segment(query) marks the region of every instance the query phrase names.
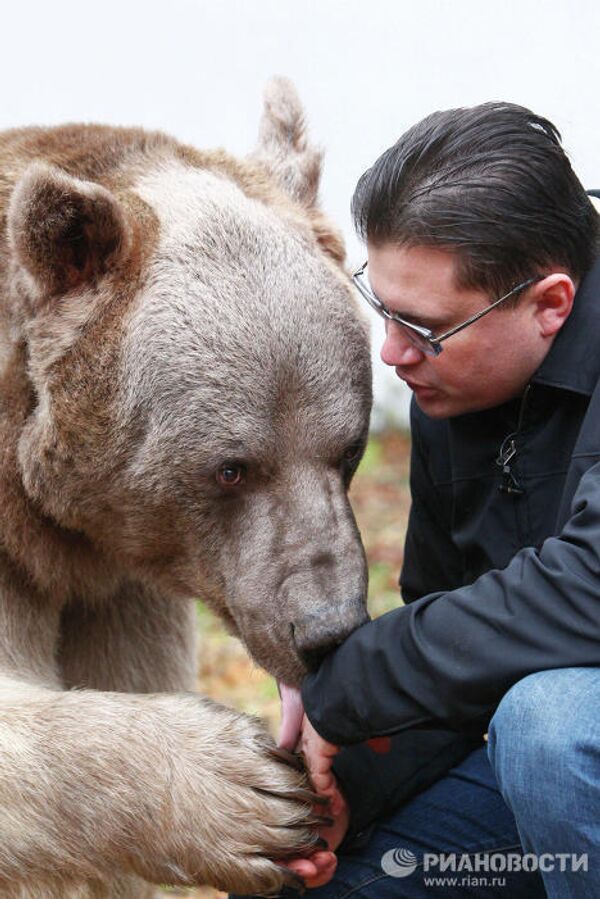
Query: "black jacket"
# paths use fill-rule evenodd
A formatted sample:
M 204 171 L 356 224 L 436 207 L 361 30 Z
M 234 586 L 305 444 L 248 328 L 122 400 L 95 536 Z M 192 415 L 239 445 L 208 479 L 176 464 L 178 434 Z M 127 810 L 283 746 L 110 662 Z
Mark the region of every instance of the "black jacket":
M 359 827 L 441 776 L 480 741 L 499 702 L 510 686 L 527 674 L 546 669 L 600 664 L 600 265 L 599 261 L 581 284 L 570 315 L 522 397 L 494 409 L 441 421 L 430 419 L 412 403 L 412 501 L 401 586 L 405 605 L 359 628 L 304 681 L 302 690 L 306 713 L 317 730 L 330 742 L 347 746 L 375 736 L 396 734 L 389 756 L 377 756 L 364 745 L 341 753 L 336 765 Z

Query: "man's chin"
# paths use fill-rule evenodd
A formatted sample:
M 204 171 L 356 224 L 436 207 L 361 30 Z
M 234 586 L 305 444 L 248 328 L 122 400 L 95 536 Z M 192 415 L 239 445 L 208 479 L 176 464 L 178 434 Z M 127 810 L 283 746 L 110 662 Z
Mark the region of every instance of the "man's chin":
M 431 396 L 427 397 L 419 396 L 415 393 L 415 400 L 420 409 L 429 417 L 433 419 L 447 419 L 463 415 L 480 412 L 495 407 L 508 400 L 502 400 L 498 402 L 487 402 L 450 396 L 440 393 L 435 397 Z
M 455 404 L 449 398 L 439 391 L 416 391 L 415 389 L 414 394 L 415 400 L 420 409 L 427 415 L 432 418 L 445 418 L 460 414 L 460 410 L 454 408 Z

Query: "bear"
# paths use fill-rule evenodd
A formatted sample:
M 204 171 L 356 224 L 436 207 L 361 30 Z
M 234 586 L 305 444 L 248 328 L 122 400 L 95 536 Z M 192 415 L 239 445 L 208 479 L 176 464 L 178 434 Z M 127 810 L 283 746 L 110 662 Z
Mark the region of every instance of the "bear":
M 307 140 L 302 107 L 292 84 L 281 77 L 268 85 L 256 149 L 245 159 L 194 149 L 158 131 L 88 124 L 8 130 L 0 135 L 0 714 L 0 895 L 22 899 L 141 899 L 155 894 L 157 884 L 208 885 L 241 893 L 272 892 L 298 881 L 281 860 L 313 851 L 320 817 L 306 776 L 293 754 L 277 747 L 261 722 L 196 693 L 195 601 L 202 598 L 257 662 L 292 692 L 329 651 L 366 620 L 367 566 L 347 492 L 366 443 L 371 403 L 369 334 L 344 265 L 344 244 L 317 205 L 322 153 Z

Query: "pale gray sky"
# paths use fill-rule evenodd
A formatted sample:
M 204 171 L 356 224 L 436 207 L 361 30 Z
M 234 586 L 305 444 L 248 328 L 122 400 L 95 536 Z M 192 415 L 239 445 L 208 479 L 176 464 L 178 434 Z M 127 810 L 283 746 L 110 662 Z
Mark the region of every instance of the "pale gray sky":
M 286 74 L 295 81 L 305 105 L 312 135 L 327 151 L 321 194 L 324 208 L 345 230 L 351 262 L 361 262 L 363 253 L 351 230 L 348 203 L 358 176 L 406 128 L 433 110 L 497 99 L 521 103 L 550 118 L 558 126 L 577 172 L 586 187 L 600 187 L 600 4 L 595 0 L 504 0 L 494 3 L 470 0 L 245 0 L 107 0 L 93 4 L 72 0 L 3 4 L 3 43 L 0 66 L 4 86 L 0 127 L 73 121 L 98 121 L 160 128 L 199 146 L 221 146 L 244 155 L 254 143 L 264 83 L 271 74 Z M 387 379 L 377 372 L 377 395 L 386 408 L 401 415 L 407 398 L 396 379 Z M 382 335 L 375 323 L 375 341 Z

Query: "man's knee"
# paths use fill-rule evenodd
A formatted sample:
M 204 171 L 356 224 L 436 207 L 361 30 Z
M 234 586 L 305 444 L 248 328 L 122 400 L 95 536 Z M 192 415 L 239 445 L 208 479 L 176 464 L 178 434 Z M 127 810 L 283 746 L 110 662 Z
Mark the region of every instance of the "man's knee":
M 585 752 L 585 746 L 592 735 L 591 716 L 600 691 L 600 669 L 558 669 L 529 675 L 512 687 L 502 700 L 490 724 L 488 742 L 489 758 L 501 791 L 506 799 L 517 800 L 523 791 L 529 796 L 534 789 L 538 794 L 538 799 L 543 801 L 545 793 L 549 802 L 553 801 L 547 789 L 540 793 L 536 788 L 544 784 L 548 787 L 554 775 L 564 777 L 568 770 L 576 770 L 579 756 Z M 592 695 L 596 701 L 590 702 Z

